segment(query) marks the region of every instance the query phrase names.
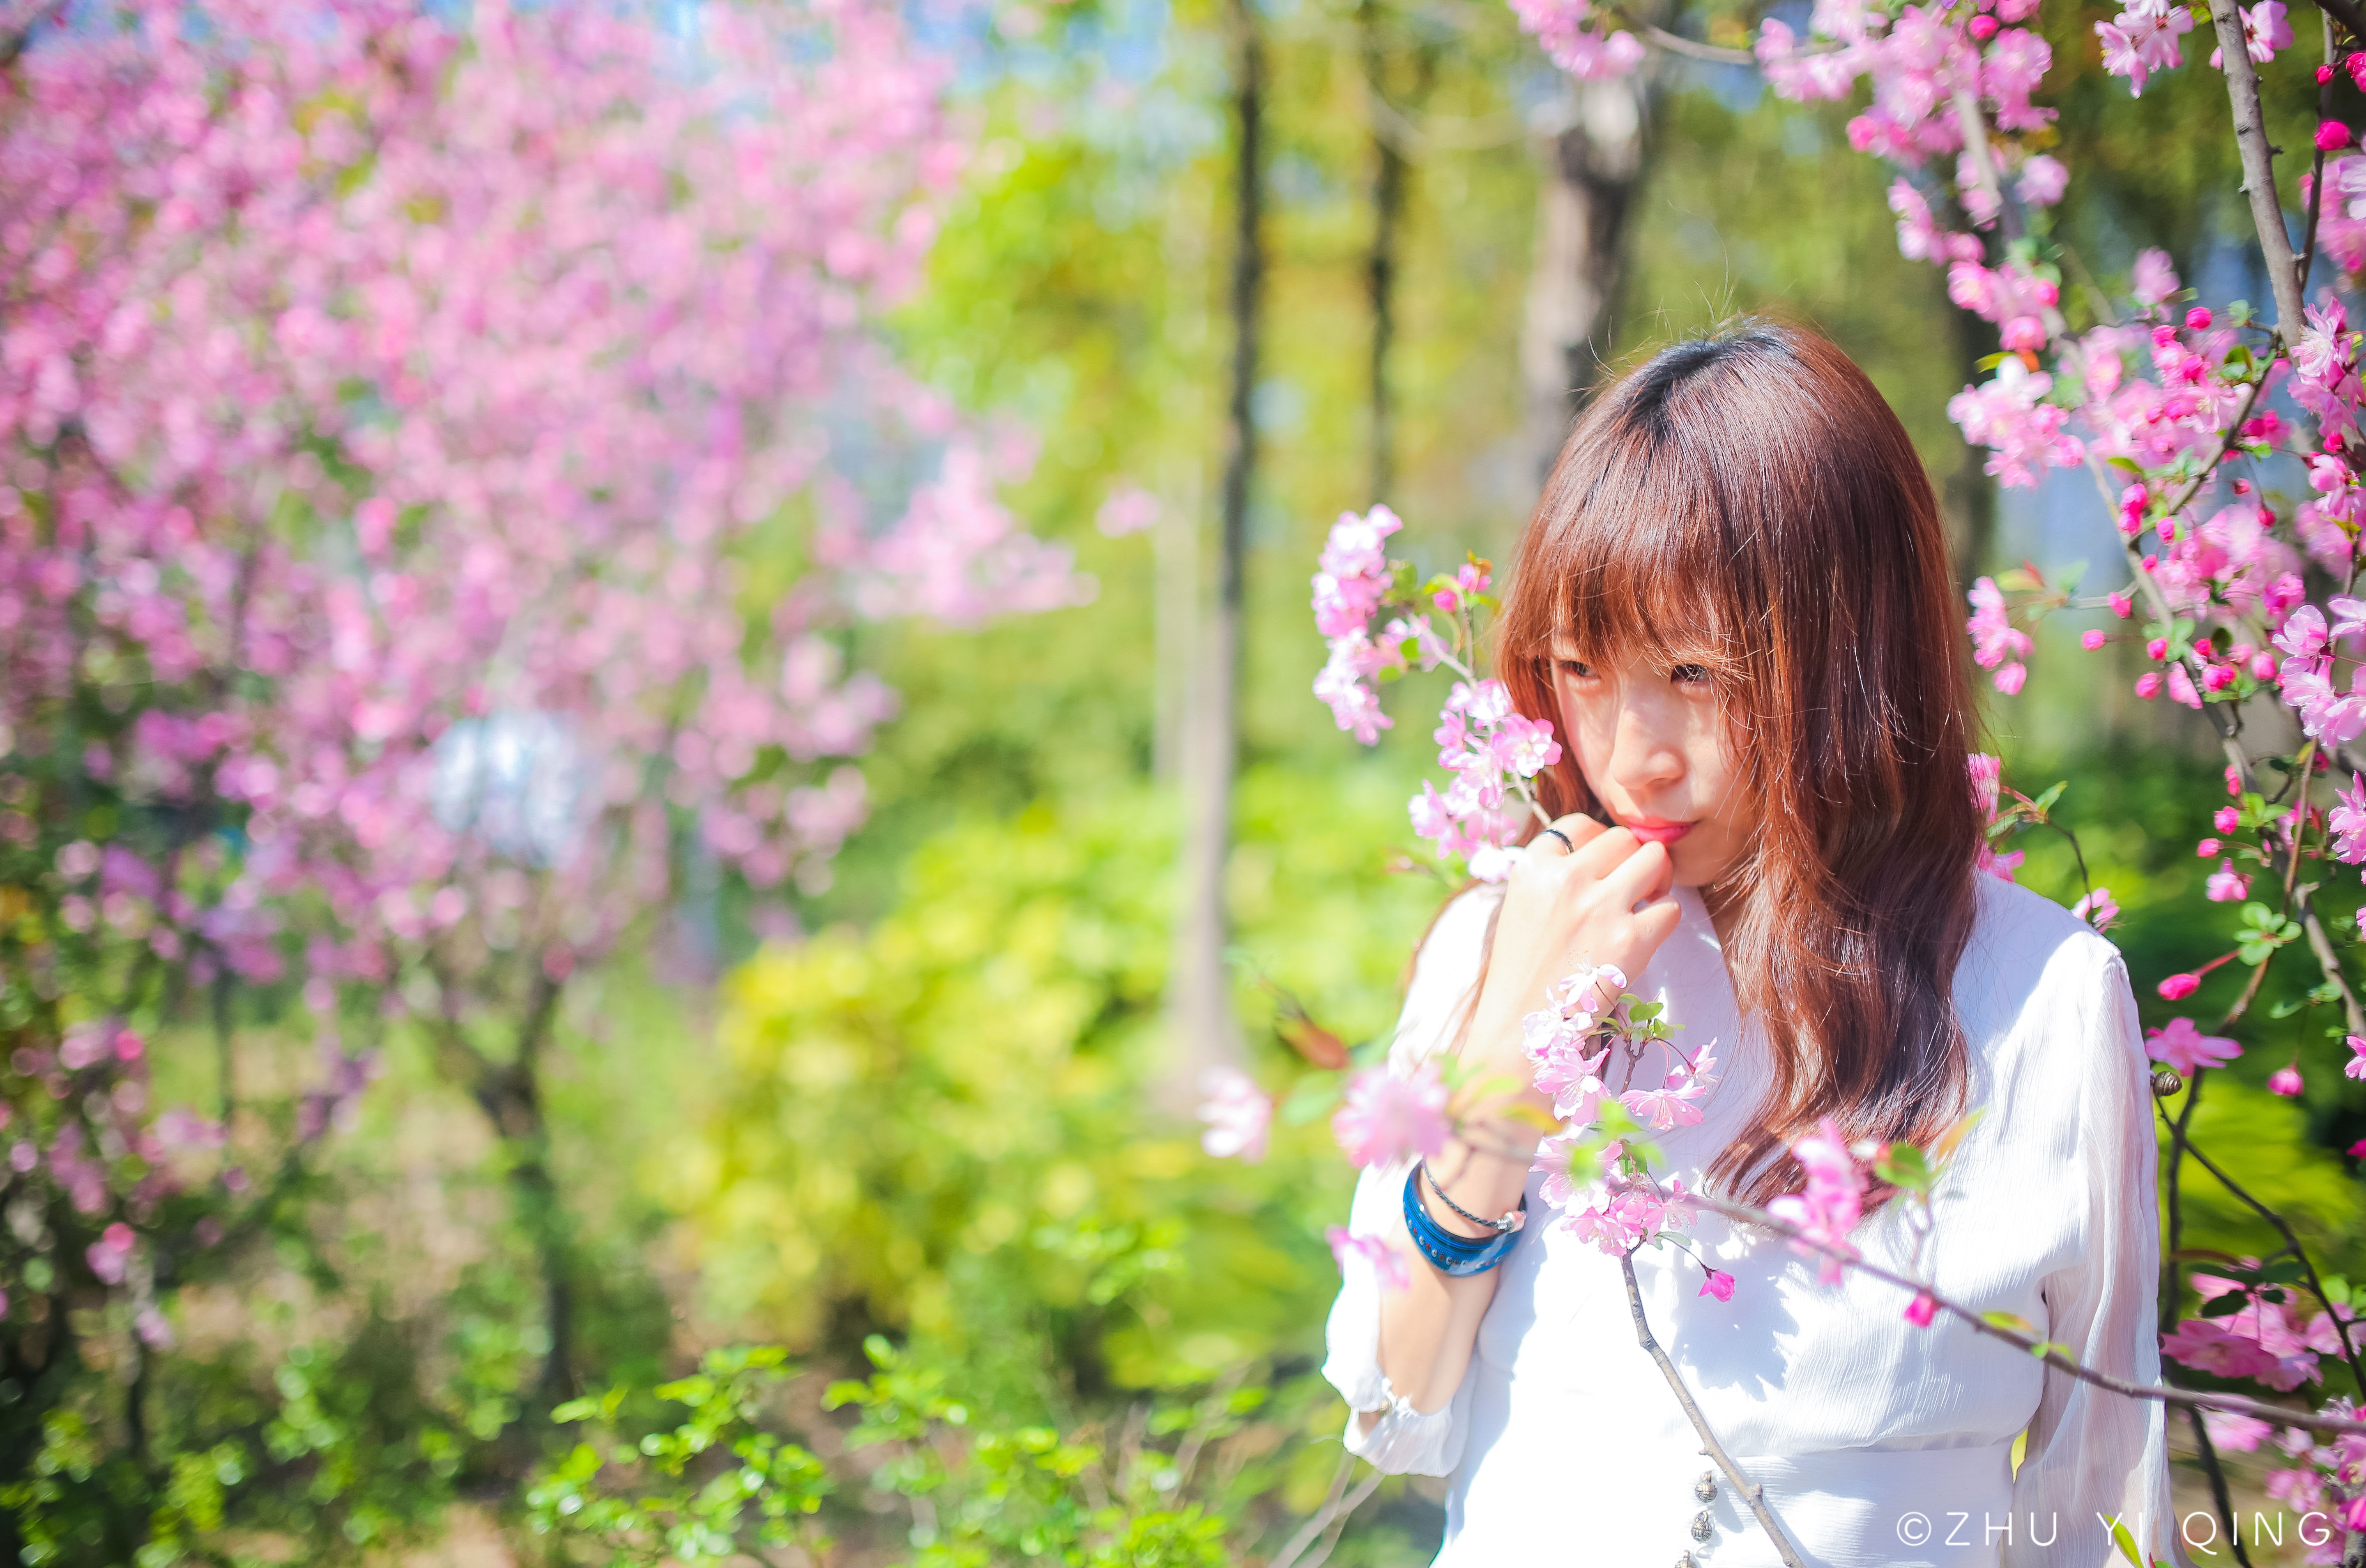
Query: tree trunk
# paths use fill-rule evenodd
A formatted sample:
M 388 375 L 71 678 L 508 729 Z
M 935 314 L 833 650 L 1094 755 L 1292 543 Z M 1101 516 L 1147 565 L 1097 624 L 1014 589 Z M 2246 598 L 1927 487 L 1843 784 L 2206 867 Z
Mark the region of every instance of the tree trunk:
M 1237 694 L 1243 626 L 1245 527 L 1256 459 L 1254 400 L 1266 267 L 1262 242 L 1262 125 L 1265 62 L 1262 35 L 1247 0 L 1228 0 L 1235 52 L 1234 107 L 1236 129 L 1234 253 L 1227 299 L 1234 332 L 1227 416 L 1227 441 L 1220 502 L 1219 562 L 1212 623 L 1198 649 L 1184 750 L 1183 896 L 1169 1007 L 1180 1039 L 1176 1068 L 1160 1095 L 1172 1105 L 1187 1105 L 1201 1072 L 1214 1065 L 1238 1062 L 1246 1055 L 1231 1003 L 1225 960 L 1228 927 L 1224 898 L 1232 783 L 1237 754 Z
M 550 1163 L 550 1140 L 539 1075 L 539 1064 L 556 1024 L 562 983 L 537 972 L 531 986 L 513 1057 L 505 1063 L 490 1058 L 470 1043 L 461 1026 L 458 991 L 444 978 L 445 1009 L 438 1035 L 438 1066 L 446 1077 L 465 1087 L 501 1141 L 513 1213 L 534 1247 L 543 1289 L 549 1347 L 533 1388 L 524 1391 L 523 1426 L 532 1428 L 546 1421 L 550 1408 L 576 1393 L 571 1354 L 575 1303 L 567 1218 Z
M 1628 220 L 1643 169 L 1651 85 L 1639 72 L 1631 77 L 1567 84 L 1567 98 L 1538 128 L 1545 177 L 1540 183 L 1536 262 L 1526 302 L 1520 357 L 1525 393 L 1524 444 L 1539 485 L 1558 456 L 1575 416 L 1600 382 L 1616 349 L 1614 312 L 1622 275 Z
M 1373 161 L 1372 200 L 1374 227 L 1366 271 L 1372 321 L 1369 367 L 1369 503 L 1390 501 L 1394 484 L 1394 431 L 1389 370 L 1395 330 L 1395 291 L 1401 227 L 1406 201 L 1409 166 L 1405 156 L 1380 127 L 1377 101 L 1386 85 L 1386 59 L 1378 0 L 1362 0 L 1358 10 L 1363 69 L 1373 109 L 1371 139 Z M 1428 76 L 1429 53 L 1423 51 L 1422 76 Z

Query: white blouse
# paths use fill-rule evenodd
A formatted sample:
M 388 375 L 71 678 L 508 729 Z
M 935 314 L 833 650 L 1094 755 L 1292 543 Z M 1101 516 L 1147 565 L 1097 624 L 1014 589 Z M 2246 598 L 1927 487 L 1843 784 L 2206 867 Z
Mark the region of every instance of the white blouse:
M 1727 1450 L 1764 1494 L 1806 1562 L 1822 1566 L 2103 1564 L 2120 1562 L 2101 1517 L 2118 1517 L 2151 1557 L 2181 1562 L 2169 1510 L 2163 1409 L 2075 1380 L 1944 1314 L 1929 1328 L 1903 1321 L 1908 1292 L 1854 1271 L 1829 1287 L 1791 1247 L 1704 1213 L 1691 1235 L 1696 1251 L 1739 1280 L 1729 1303 L 1701 1294 L 1702 1268 L 1670 1247 L 1640 1250 L 1635 1267 L 1651 1327 Z M 1349 1415 L 1346 1446 L 1382 1471 L 1448 1476 L 1448 1522 L 1437 1568 L 1501 1568 L 1578 1562 L 1661 1568 L 1688 1551 L 1703 1568 L 1773 1568 L 1780 1559 L 1743 1503 L 1719 1480 L 1710 1542 L 1694 1540 L 1695 1483 L 1712 1465 L 1660 1371 L 1637 1342 L 1617 1259 L 1560 1229 L 1529 1179 L 1530 1223 L 1504 1263 L 1467 1374 L 1447 1407 L 1425 1415 L 1392 1396 L 1377 1364 L 1379 1287 L 1372 1266 L 1352 1251 L 1329 1323 L 1326 1375 L 1354 1411 L 1384 1411 L 1368 1433 Z M 2135 1007 L 2117 949 L 2056 905 L 2018 887 L 1982 877 L 1977 921 L 1955 976 L 1953 997 L 1970 1042 L 1971 1104 L 1987 1108 L 1940 1187 L 1922 1275 L 1954 1301 L 2020 1314 L 2090 1366 L 2146 1383 L 2158 1380 L 2155 1296 L 2158 1253 L 2152 1103 Z M 1765 1092 L 1763 1038 L 1742 1023 L 1715 933 L 1696 894 L 1680 889 L 1683 921 L 1631 988 L 1663 1002 L 1688 1054 L 1712 1040 L 1724 1072 L 1698 1125 L 1655 1136 L 1658 1171 L 1693 1186 Z M 1446 1045 L 1470 1001 L 1497 890 L 1481 887 L 1454 902 L 1422 949 L 1391 1055 L 1397 1071 Z M 1406 1167 L 1366 1170 L 1355 1196 L 1350 1230 L 1378 1235 L 1398 1224 Z M 1868 1259 L 1913 1274 L 1905 1201 L 1896 1201 L 1864 1222 L 1851 1238 Z

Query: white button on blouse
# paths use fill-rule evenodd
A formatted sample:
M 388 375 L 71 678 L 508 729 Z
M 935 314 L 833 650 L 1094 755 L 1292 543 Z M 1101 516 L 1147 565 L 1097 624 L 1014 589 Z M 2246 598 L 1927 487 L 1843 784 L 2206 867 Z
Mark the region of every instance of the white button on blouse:
M 1906 1323 L 1907 1292 L 1856 1272 L 1823 1286 L 1811 1259 L 1705 1213 L 1690 1235 L 1697 1252 L 1738 1280 L 1730 1303 L 1701 1294 L 1702 1268 L 1670 1247 L 1639 1251 L 1634 1262 L 1650 1322 L 1723 1445 L 1765 1495 L 1807 1563 L 1833 1567 L 2100 1565 L 2119 1561 L 2104 1520 L 2117 1516 L 2152 1556 L 2182 1562 L 2169 1510 L 2162 1406 L 2098 1390 L 1943 1314 L 1928 1328 Z M 2016 1312 L 2090 1366 L 2143 1382 L 2157 1380 L 2158 1228 L 2152 1104 L 2135 1004 L 2117 949 L 2053 902 L 1982 877 L 1977 918 L 1953 989 L 1970 1047 L 1972 1104 L 1987 1108 L 1941 1185 L 1922 1266 L 1941 1293 L 1971 1306 Z M 1376 1362 L 1379 1287 L 1370 1265 L 1353 1253 L 1329 1322 L 1326 1375 L 1356 1411 L 1385 1411 L 1367 1433 L 1350 1415 L 1346 1445 L 1380 1469 L 1450 1477 L 1441 1568 L 1512 1568 L 1542 1563 L 1662 1568 L 1688 1551 L 1704 1568 L 1773 1568 L 1780 1560 L 1742 1501 L 1720 1480 L 1710 1542 L 1693 1539 L 1694 1483 L 1712 1465 L 1659 1371 L 1637 1343 L 1617 1259 L 1559 1228 L 1529 1179 L 1530 1224 L 1504 1264 L 1467 1375 L 1447 1407 L 1425 1415 L 1391 1397 Z M 1684 889 L 1681 924 L 1631 988 L 1664 1003 L 1687 1054 L 1712 1041 L 1723 1072 L 1697 1125 L 1654 1136 L 1660 1171 L 1693 1186 L 1765 1092 L 1763 1040 L 1742 1023 L 1713 928 L 1696 894 Z M 1399 1071 L 1448 1043 L 1472 992 L 1497 889 L 1478 888 L 1454 902 L 1423 947 L 1391 1055 Z M 1399 1211 L 1406 1167 L 1366 1170 L 1355 1196 L 1351 1229 L 1381 1235 Z M 1892 1202 L 1851 1236 L 1870 1260 L 1912 1273 L 1905 1203 Z M 2029 1439 L 2017 1474 L 2010 1452 L 2023 1430 Z

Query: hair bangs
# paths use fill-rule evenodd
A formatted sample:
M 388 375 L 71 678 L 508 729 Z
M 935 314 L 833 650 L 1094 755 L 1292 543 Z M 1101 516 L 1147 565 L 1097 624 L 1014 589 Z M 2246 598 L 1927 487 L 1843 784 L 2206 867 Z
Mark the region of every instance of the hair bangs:
M 1556 513 L 1523 563 L 1504 650 L 1545 667 L 1560 651 L 1602 665 L 1639 657 L 1660 666 L 1702 664 L 1720 688 L 1732 688 L 1748 664 L 1740 625 L 1740 585 L 1732 581 L 1727 523 L 1717 499 L 1721 487 L 1652 432 L 1631 429 L 1610 432 L 1593 459 L 1584 490 Z

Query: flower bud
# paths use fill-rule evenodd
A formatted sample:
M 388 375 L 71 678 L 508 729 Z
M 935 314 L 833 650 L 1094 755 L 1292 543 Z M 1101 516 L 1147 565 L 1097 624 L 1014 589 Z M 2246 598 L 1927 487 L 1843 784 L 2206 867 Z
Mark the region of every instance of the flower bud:
M 2135 692 L 2139 698 L 2149 701 L 2158 697 L 2164 684 L 2163 677 L 2156 671 L 2141 675 L 2135 683 Z
M 2090 651 L 2098 650 L 2104 647 L 2108 640 L 2106 634 L 2099 629 L 2089 629 L 2081 635 L 2081 647 Z
M 2315 145 L 2320 152 L 2335 152 L 2349 146 L 2352 140 L 2352 133 L 2347 125 L 2336 120 L 2321 121 L 2315 137 Z
M 2194 332 L 2207 331 L 2213 323 L 2213 313 L 2207 308 L 2194 307 L 2188 311 L 2185 321 L 2186 329 Z

